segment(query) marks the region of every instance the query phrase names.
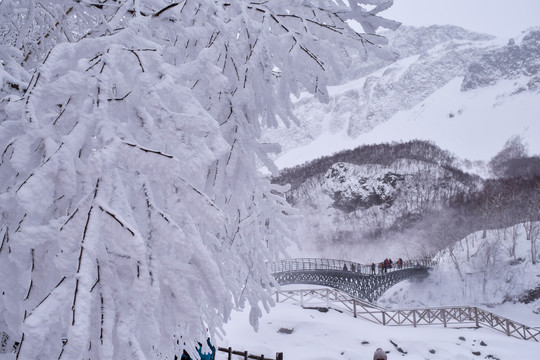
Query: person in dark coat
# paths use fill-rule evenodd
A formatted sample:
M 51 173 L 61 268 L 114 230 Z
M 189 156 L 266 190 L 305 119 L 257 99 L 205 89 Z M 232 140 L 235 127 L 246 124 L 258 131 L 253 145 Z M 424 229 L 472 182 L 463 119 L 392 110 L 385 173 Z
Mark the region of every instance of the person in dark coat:
M 387 356 L 385 352 L 380 348 L 377 348 L 374 354 L 373 359 L 374 360 L 387 360 Z

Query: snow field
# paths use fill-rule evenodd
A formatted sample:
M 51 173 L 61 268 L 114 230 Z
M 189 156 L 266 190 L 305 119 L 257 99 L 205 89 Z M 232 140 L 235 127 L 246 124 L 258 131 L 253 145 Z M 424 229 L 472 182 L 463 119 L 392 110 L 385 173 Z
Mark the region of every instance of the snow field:
M 446 360 L 491 359 L 510 360 L 522 358 L 527 359 L 536 359 L 540 350 L 540 343 L 507 337 L 503 334 L 486 328 L 446 328 L 437 325 L 416 327 L 383 326 L 330 309 L 327 313 L 312 309 L 305 309 L 291 303 L 279 303 L 267 314 L 263 315 L 258 333 L 248 326 L 247 312 L 234 312 L 230 322 L 224 327 L 227 333 L 224 339 L 218 342 L 219 346 L 242 350 L 246 350 L 251 354 L 274 357 L 276 352 L 283 352 L 284 360 L 321 360 L 338 359 L 343 360 L 372 359 L 373 353 L 379 346 L 386 351 L 389 360 L 401 358 L 411 360 Z M 294 330 L 291 334 L 277 332 L 282 328 Z M 217 360 L 226 359 L 226 354 L 218 352 Z M 474 356 L 473 352 L 481 352 Z

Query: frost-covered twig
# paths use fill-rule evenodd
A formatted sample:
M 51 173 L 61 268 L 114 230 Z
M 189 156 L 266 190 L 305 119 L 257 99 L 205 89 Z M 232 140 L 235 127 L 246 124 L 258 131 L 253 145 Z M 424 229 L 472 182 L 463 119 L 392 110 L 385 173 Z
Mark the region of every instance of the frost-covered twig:
M 20 352 L 24 341 L 25 335 L 25 333 L 23 332 L 21 337 L 21 341 L 20 341 L 17 349 L 16 360 L 20 359 L 19 358 Z
M 128 146 L 137 148 L 138 149 L 147 153 L 151 153 L 166 157 L 171 159 L 174 157 L 171 155 L 165 154 L 159 151 L 148 149 L 142 147 L 136 144 L 128 143 L 129 142 L 124 142 L 124 144 L 128 145 Z
M 101 210 L 110 216 L 116 221 L 124 228 L 129 232 L 130 232 L 132 236 L 135 236 L 135 234 L 133 230 L 132 230 L 126 225 L 121 221 L 120 221 L 116 215 L 109 211 L 104 209 L 101 205 L 99 206 L 100 210 Z
M 6 245 L 9 241 L 9 235 L 8 230 L 9 232 L 9 227 L 6 227 L 6 232 L 4 234 L 1 245 L 0 246 L 0 254 L 4 246 L 5 243 Z
M 136 51 L 132 49 L 128 49 L 129 52 L 133 53 L 136 57 L 143 73 L 145 72 L 145 70 L 142 64 L 141 60 L 139 56 L 136 52 Z
M 7 145 L 2 154 L 1 161 L 0 160 L 0 165 L 2 165 L 4 161 L 4 157 L 6 153 L 11 146 L 13 146 L 14 142 L 13 141 Z
M 91 287 L 90 292 L 92 292 L 97 284 L 99 283 L 100 279 L 100 267 L 99 262 L 100 261 L 96 260 L 97 264 L 97 278 L 93 286 Z
M 177 1 L 176 3 L 172 3 L 160 10 L 153 14 L 152 17 L 158 17 L 163 13 L 168 10 L 175 7 L 180 4 Z
M 19 222 L 18 225 L 17 230 L 16 228 L 15 232 L 18 232 L 20 229 L 23 222 L 27 215 L 27 213 L 25 213 Z
M 302 45 L 300 45 L 300 48 L 314 60 L 319 66 L 324 71 L 325 71 L 324 64 L 319 60 L 317 56 L 308 49 Z
M 60 228 L 59 232 L 60 231 L 62 231 L 65 226 L 66 226 L 68 222 L 70 222 L 72 218 L 76 215 L 79 210 L 79 208 L 77 208 L 68 218 L 63 224 Z
M 27 318 L 31 316 L 36 309 L 50 296 L 54 290 L 60 286 L 66 278 L 65 275 L 58 283 L 34 308 L 28 315 Z
M 120 98 L 109 98 L 106 100 L 110 102 L 113 101 L 123 101 L 127 96 L 131 94 L 131 92 L 130 90 L 127 94 Z
M 69 98 L 65 105 L 62 106 L 62 109 L 57 118 L 53 121 L 53 125 L 57 125 L 56 124 L 59 119 L 64 113 L 67 107 L 67 106 L 70 102 L 72 98 L 73 97 L 69 97 Z

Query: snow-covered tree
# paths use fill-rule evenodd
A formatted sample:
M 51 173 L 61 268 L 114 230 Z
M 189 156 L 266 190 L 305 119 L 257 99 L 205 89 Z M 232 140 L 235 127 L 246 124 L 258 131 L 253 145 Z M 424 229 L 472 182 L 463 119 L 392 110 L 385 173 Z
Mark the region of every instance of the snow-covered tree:
M 174 358 L 185 347 L 191 352 L 196 343 L 219 330 L 233 308 L 250 304 L 252 325 L 272 303 L 269 292 L 272 281 L 264 262 L 282 256 L 291 237 L 291 212 L 280 189 L 259 173 L 260 163 L 275 173 L 276 169 L 266 154 L 276 147 L 258 142 L 262 127 L 294 119 L 290 110 L 290 95 L 306 89 L 325 101 L 327 82 L 360 54 L 379 53 L 383 40 L 374 33 L 378 26 L 393 28 L 397 24 L 375 15 L 391 6 L 390 0 L 364 0 L 350 4 L 340 0 L 254 2 L 237 0 L 230 1 L 100 0 L 89 2 L 22 0 L 5 0 L 0 3 L 1 44 L 0 167 L 0 330 L 18 343 L 17 359 L 86 358 L 122 359 Z M 357 33 L 346 20 L 355 19 L 367 33 Z

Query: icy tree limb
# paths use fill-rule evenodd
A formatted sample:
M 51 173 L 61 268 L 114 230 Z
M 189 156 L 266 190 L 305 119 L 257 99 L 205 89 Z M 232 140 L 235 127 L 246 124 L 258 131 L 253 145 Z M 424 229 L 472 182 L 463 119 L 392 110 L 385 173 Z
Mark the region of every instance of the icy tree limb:
M 132 230 L 126 225 L 121 221 L 120 221 L 116 215 L 109 211 L 104 209 L 100 204 L 99 209 L 101 210 L 110 216 L 117 222 L 133 236 L 135 236 L 135 234 L 133 230 Z
M 61 285 L 66 278 L 65 275 L 54 288 L 40 301 L 37 305 L 28 315 L 29 318 L 33 313 L 41 304 L 45 302 L 45 301 L 53 292 L 56 289 Z
M 178 4 L 179 6 L 179 2 L 175 2 L 177 3 L 172 3 L 169 5 L 158 11 L 151 16 L 154 17 L 158 17 L 163 13 L 168 10 L 177 6 Z

